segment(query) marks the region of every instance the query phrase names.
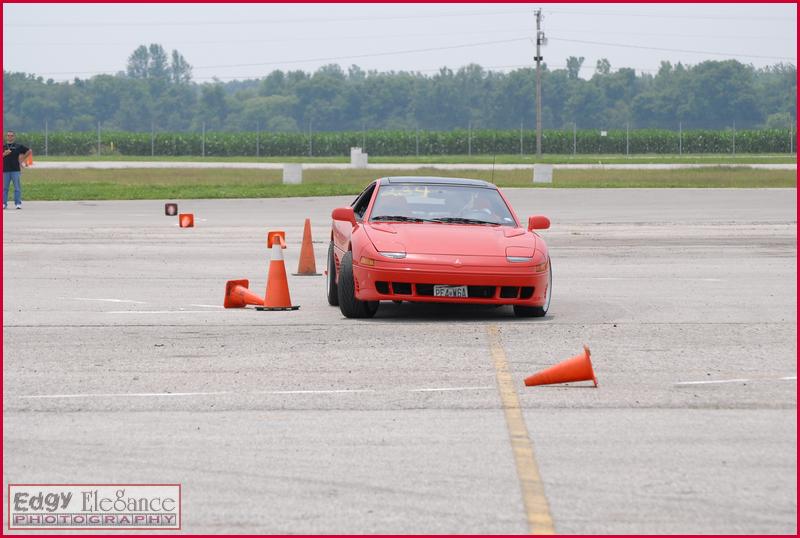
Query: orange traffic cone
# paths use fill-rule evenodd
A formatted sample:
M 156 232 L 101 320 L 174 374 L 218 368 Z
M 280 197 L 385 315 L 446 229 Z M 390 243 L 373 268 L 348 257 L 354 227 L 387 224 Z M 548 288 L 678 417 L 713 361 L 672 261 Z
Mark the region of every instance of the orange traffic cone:
M 267 286 L 263 306 L 256 307 L 257 310 L 264 310 L 268 311 L 277 310 L 297 310 L 300 306 L 292 306 L 288 285 L 288 282 L 282 250 L 285 246 L 285 234 L 282 232 L 269 232 L 268 237 L 268 245 L 271 249 L 271 259 L 269 269 Z
M 580 354 L 530 376 L 525 379 L 525 386 L 532 386 L 563 383 L 581 381 L 593 381 L 596 388 L 597 386 L 597 380 L 594 374 L 590 358 L 590 351 L 588 347 L 584 345 L 584 352 Z
M 224 303 L 224 308 L 244 308 L 246 305 L 263 306 L 265 300 L 249 290 L 249 282 L 246 278 L 241 280 L 231 280 L 226 283 Z
M 33 166 L 33 151 L 31 150 L 26 160 L 26 166 L 28 167 Z
M 192 213 L 188 213 L 186 214 L 179 214 L 179 225 L 181 228 L 194 227 L 194 218 Z
M 174 216 L 178 214 L 178 205 L 175 203 L 166 203 L 165 206 L 165 215 L 168 216 Z
M 312 241 L 311 232 L 310 219 L 306 218 L 305 221 L 303 237 L 297 273 L 294 273 L 295 276 L 318 276 L 321 274 L 316 272 L 315 257 Z

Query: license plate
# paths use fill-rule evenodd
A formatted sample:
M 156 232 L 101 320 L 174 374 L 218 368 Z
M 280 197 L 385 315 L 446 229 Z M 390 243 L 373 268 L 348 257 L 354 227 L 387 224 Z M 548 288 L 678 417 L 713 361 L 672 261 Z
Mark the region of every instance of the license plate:
M 438 285 L 434 285 L 434 297 L 468 297 L 467 286 L 458 286 Z

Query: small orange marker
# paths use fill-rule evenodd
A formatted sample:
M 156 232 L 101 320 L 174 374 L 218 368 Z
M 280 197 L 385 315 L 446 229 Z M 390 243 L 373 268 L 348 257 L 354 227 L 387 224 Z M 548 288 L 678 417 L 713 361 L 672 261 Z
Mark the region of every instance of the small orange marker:
M 179 214 L 179 226 L 182 228 L 194 227 L 194 216 L 191 213 Z

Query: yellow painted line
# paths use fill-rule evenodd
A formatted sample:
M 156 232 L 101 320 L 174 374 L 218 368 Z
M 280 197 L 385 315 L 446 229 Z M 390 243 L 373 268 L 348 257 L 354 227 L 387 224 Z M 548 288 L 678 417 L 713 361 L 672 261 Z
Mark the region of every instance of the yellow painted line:
M 519 401 L 509 369 L 507 359 L 500 338 L 498 326 L 490 325 L 488 331 L 491 353 L 496 373 L 497 382 L 508 430 L 530 533 L 535 534 L 555 534 L 554 527 L 533 447 L 523 416 Z

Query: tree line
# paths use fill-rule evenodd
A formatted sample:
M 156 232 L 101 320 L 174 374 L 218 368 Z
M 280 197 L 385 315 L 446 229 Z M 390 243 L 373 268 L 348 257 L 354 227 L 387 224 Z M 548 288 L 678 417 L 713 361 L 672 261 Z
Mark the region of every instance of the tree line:
M 535 123 L 535 69 L 521 68 L 506 73 L 491 71 L 474 64 L 457 69 L 441 68 L 437 73 L 365 71 L 354 65 L 346 69 L 331 63 L 312 72 L 275 70 L 258 79 L 198 83 L 192 80 L 192 67 L 178 50 L 168 54 L 160 44 L 142 45 L 129 56 L 125 72 L 60 82 L 25 73 L 4 71 L 3 103 L 5 128 L 24 131 L 61 131 L 86 131 L 98 129 L 143 132 L 178 132 L 206 130 L 284 132 L 390 130 L 515 129 L 531 129 Z M 632 129 L 653 128 L 674 130 L 744 128 L 788 129 L 796 117 L 796 66 L 782 63 L 759 69 L 736 60 L 706 61 L 691 66 L 663 61 L 656 74 L 638 73 L 632 68 L 613 69 L 606 59 L 598 61 L 590 79 L 578 77 L 585 58 L 569 57 L 565 69 L 549 69 L 545 63 L 542 76 L 542 124 L 547 129 Z

